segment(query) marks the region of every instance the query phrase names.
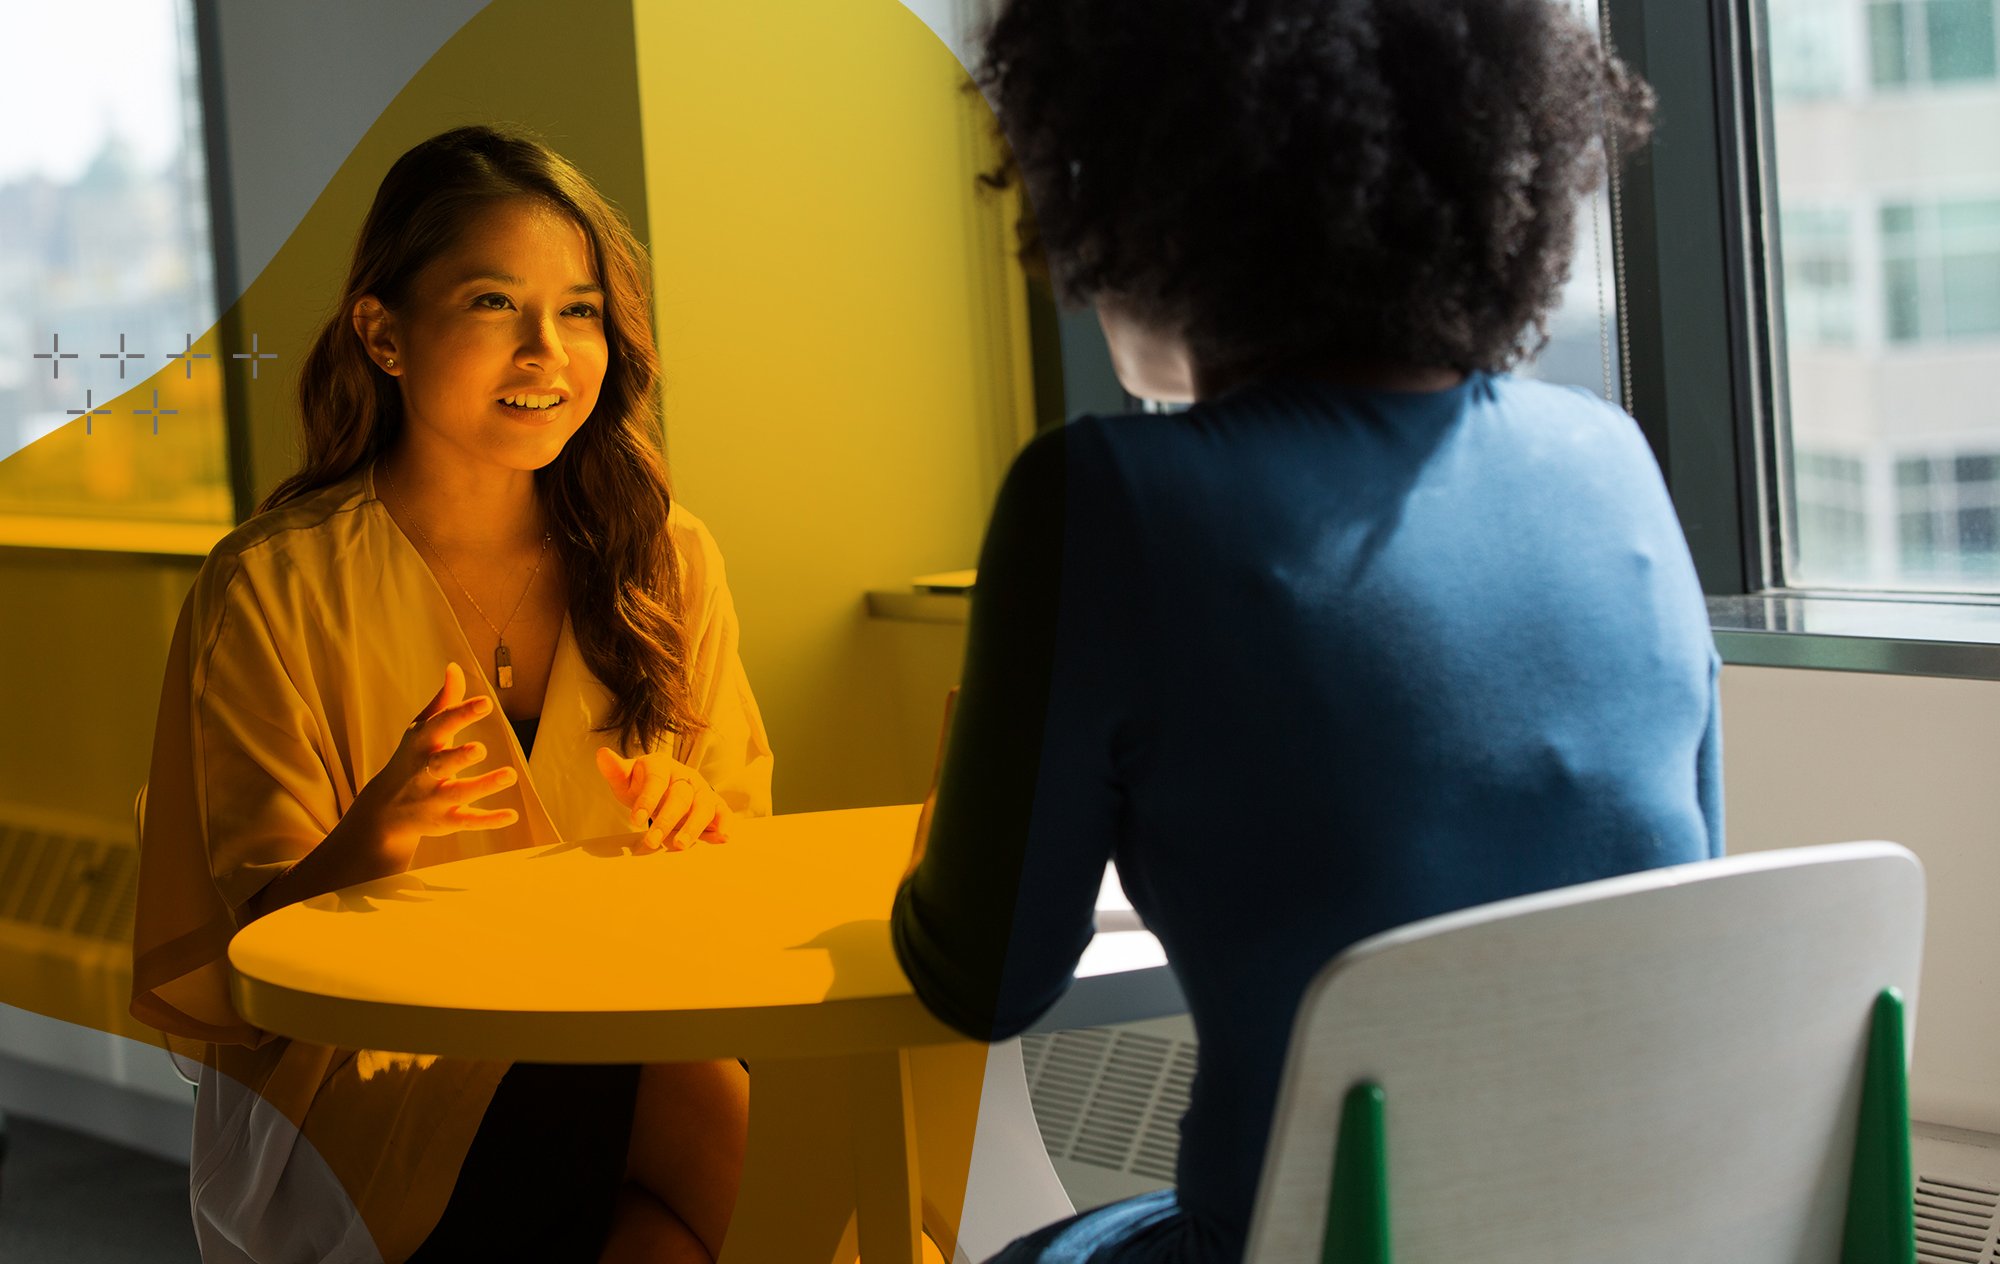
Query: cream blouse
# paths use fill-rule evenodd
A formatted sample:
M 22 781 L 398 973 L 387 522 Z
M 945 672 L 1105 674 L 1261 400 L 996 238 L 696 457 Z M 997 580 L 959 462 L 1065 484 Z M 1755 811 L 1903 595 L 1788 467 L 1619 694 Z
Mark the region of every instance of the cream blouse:
M 469 1145 L 507 1063 L 328 1048 L 280 1037 L 248 1025 L 230 1004 L 226 950 L 255 892 L 323 839 L 396 750 L 408 724 L 436 692 L 448 660 L 466 668 L 468 696 L 494 691 L 431 571 L 377 498 L 370 465 L 338 483 L 244 523 L 210 553 L 179 616 L 162 689 L 145 812 L 135 936 L 133 1013 L 203 1064 L 191 1173 L 196 1226 L 206 1261 L 402 1260 L 437 1223 Z M 521 778 L 479 805 L 517 810 L 513 826 L 423 839 L 414 864 L 424 866 L 510 849 L 629 832 L 627 815 L 594 765 L 599 745 L 639 754 L 604 731 L 614 699 L 585 666 L 565 617 L 530 759 L 498 706 L 458 735 L 485 743 L 490 758 L 471 775 L 511 762 Z M 773 755 L 739 656 L 738 625 L 717 546 L 701 522 L 675 504 L 668 525 L 681 567 L 694 699 L 707 729 L 672 739 L 671 756 L 699 771 L 735 814 L 769 814 Z

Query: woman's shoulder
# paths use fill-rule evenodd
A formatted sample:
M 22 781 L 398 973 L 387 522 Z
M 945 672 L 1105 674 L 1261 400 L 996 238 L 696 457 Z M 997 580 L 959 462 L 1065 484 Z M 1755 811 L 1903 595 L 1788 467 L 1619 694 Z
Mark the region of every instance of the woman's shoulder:
M 667 527 L 682 573 L 682 588 L 690 598 L 698 600 L 725 586 L 725 574 L 723 557 L 713 534 L 704 521 L 675 499 L 670 506 Z
M 285 551 L 294 547 L 337 544 L 341 537 L 363 526 L 356 512 L 374 498 L 368 494 L 364 469 L 280 506 L 251 516 L 222 538 L 209 553 L 210 562 L 226 562 Z
M 1544 474 L 1566 470 L 1594 484 L 1614 483 L 1626 488 L 1665 492 L 1658 461 L 1639 423 L 1624 409 L 1592 389 L 1508 373 L 1493 376 L 1490 381 L 1491 412 L 1504 423 L 1488 433 L 1491 441 L 1515 445 L 1536 463 L 1533 468 Z
M 1593 429 L 1606 436 L 1620 438 L 1642 438 L 1636 421 L 1621 407 L 1609 401 L 1597 391 L 1583 386 L 1545 380 L 1512 372 L 1486 375 L 1481 398 L 1517 414 L 1540 416 L 1560 425 Z
M 247 579 L 256 582 L 272 581 L 281 574 L 328 573 L 339 566 L 343 558 L 355 557 L 356 536 L 375 527 L 373 516 L 360 511 L 374 499 L 368 494 L 365 469 L 280 506 L 251 516 L 219 540 L 204 560 L 195 580 L 195 595 L 201 607 L 217 610 L 224 595 Z
M 1483 391 L 1499 398 L 1521 401 L 1531 401 L 1553 408 L 1564 408 L 1599 416 L 1630 418 L 1621 408 L 1610 402 L 1597 390 L 1583 385 L 1540 378 L 1520 369 L 1480 374 L 1480 384 Z

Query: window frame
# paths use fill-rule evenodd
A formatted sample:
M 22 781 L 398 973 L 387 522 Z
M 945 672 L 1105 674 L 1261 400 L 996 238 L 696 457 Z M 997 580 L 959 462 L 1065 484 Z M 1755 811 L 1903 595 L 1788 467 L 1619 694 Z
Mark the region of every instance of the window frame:
M 1764 40 L 1745 27 L 1758 18 L 1756 0 L 1604 0 L 1604 28 L 1614 50 L 1653 85 L 1658 98 L 1653 140 L 1622 163 L 1616 207 L 1622 258 L 1618 316 L 1628 343 L 1626 396 L 1666 478 L 1706 594 L 1738 596 L 1771 590 L 1780 578 L 1766 511 L 1781 503 L 1777 463 L 1765 454 L 1790 437 L 1782 411 L 1784 367 L 1761 332 L 1783 313 L 1766 266 L 1777 254 L 1774 187 L 1751 159 L 1771 146 L 1770 119 L 1750 92 Z
M 219 335 L 224 345 L 233 346 L 246 342 L 237 300 L 243 295 L 239 263 L 239 245 L 233 206 L 225 95 L 221 73 L 220 0 L 191 0 L 196 36 L 195 54 L 207 178 L 211 245 Z M 246 394 L 233 379 L 242 372 L 239 361 L 223 364 L 222 398 L 225 428 L 225 460 L 236 521 L 239 525 L 253 515 L 257 503 L 251 457 L 251 425 Z
M 1629 342 L 1627 391 L 1633 413 L 1658 458 L 1709 602 L 1718 648 L 1729 663 L 2000 680 L 2000 594 L 1811 588 L 1786 582 L 1794 504 L 1788 462 L 1778 458 L 1791 449 L 1778 206 L 1771 155 L 1776 146 L 1766 86 L 1771 80 L 1762 0 L 1600 0 L 1611 47 L 1652 85 L 1658 97 L 1654 141 L 1621 165 L 1619 320 Z

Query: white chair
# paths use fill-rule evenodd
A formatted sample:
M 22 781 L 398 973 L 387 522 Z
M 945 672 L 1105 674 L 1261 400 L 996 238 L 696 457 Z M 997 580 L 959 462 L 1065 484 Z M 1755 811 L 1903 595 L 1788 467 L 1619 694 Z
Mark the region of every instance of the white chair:
M 1853 843 L 1735 857 L 1588 883 L 1434 917 L 1361 941 L 1332 962 L 1306 990 L 1294 1028 L 1251 1226 L 1246 1264 L 1833 1264 L 1907 1264 L 1915 1260 L 1906 1079 L 1924 922 L 1923 872 L 1911 853 L 1890 843 Z

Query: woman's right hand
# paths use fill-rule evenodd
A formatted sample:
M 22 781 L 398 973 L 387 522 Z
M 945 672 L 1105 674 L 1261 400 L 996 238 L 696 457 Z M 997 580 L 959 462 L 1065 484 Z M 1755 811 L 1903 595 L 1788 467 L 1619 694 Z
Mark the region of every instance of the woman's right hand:
M 482 742 L 455 743 L 461 729 L 490 713 L 494 702 L 484 695 L 466 700 L 463 670 L 454 662 L 447 665 L 443 686 L 407 728 L 396 752 L 361 792 L 376 827 L 392 847 L 413 849 L 420 838 L 469 830 L 499 828 L 514 824 L 520 817 L 514 809 L 485 809 L 471 806 L 518 781 L 517 771 L 509 765 L 469 779 L 454 774 L 485 759 L 488 751 Z
M 486 696 L 465 700 L 463 671 L 455 663 L 447 665 L 444 686 L 409 726 L 392 758 L 365 786 L 327 838 L 248 898 L 245 906 L 253 919 L 282 906 L 409 869 L 422 837 L 511 825 L 519 818 L 513 809 L 479 809 L 469 805 L 515 782 L 517 773 L 507 766 L 475 778 L 457 779 L 453 774 L 486 758 L 486 748 L 479 742 L 454 745 L 459 730 L 490 712 L 493 703 Z

